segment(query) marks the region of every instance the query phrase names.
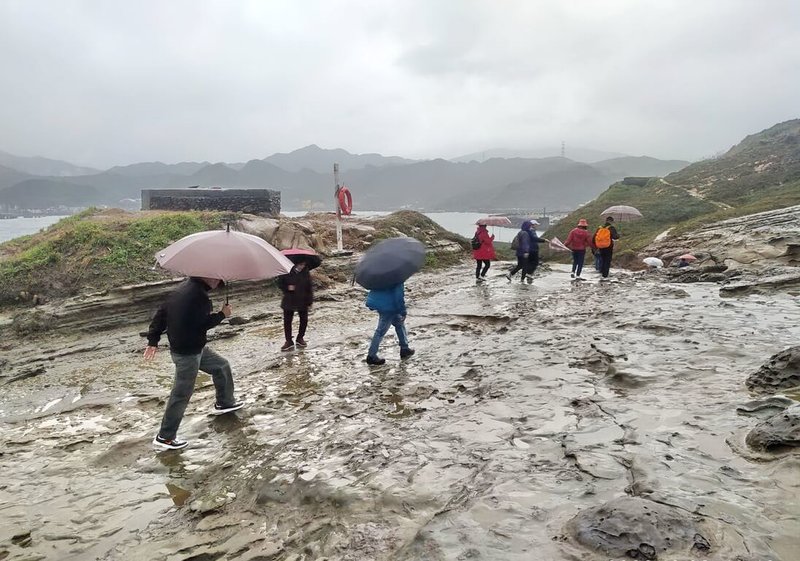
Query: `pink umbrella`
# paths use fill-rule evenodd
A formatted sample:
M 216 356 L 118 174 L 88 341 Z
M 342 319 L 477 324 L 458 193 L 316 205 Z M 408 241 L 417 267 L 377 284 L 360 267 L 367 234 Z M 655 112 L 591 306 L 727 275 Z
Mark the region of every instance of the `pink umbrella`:
M 615 205 L 617 206 L 612 206 L 604 210 L 600 215 L 604 217 L 611 216 L 618 222 L 633 221 L 641 219 L 642 215 L 640 211 L 632 206 L 622 205 Z
M 271 245 L 259 237 L 241 232 L 231 231 L 229 225 L 227 230 L 199 232 L 182 238 L 156 254 L 157 263 L 165 269 L 188 276 L 214 278 L 226 281 L 268 279 L 289 273 L 293 266 L 292 262 Z
M 678 259 L 682 259 L 686 261 L 693 261 L 698 260 L 696 259 L 698 258 L 693 255 L 688 253 L 678 257 Z
M 481 218 L 476 221 L 476 225 L 499 226 L 508 226 L 512 224 L 509 218 L 502 216 L 488 216 L 490 217 Z

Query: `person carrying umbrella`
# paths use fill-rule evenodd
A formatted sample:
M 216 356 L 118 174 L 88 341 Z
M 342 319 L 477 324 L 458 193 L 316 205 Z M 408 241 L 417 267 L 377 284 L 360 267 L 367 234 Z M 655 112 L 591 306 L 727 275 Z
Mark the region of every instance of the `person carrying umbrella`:
M 490 235 L 485 224 L 479 224 L 475 234 L 472 239 L 473 257 L 476 261 L 476 272 L 475 270 L 476 281 L 483 282 L 492 260 L 496 258 L 495 250 L 493 245 L 494 235 Z
M 229 362 L 207 346 L 207 332 L 232 314 L 228 302 L 217 312 L 212 312 L 212 304 L 207 292 L 235 280 L 262 280 L 286 274 L 292 270 L 292 262 L 275 248 L 259 237 L 230 230 L 230 223 L 226 229 L 195 233 L 180 239 L 155 255 L 157 263 L 165 269 L 188 277 L 158 309 L 149 327 L 144 359 L 151 360 L 155 357 L 161 334 L 166 331 L 170 346 L 171 357 L 175 367 L 175 378 L 159 430 L 152 443 L 159 448 L 173 450 L 185 448 L 189 443 L 176 436 L 193 390 L 199 369 L 210 374 L 216 390 L 216 401 L 210 413 L 217 415 L 233 412 L 244 406 L 234 398 L 234 386 L 231 368 Z
M 603 278 L 608 278 L 610 270 L 614 244 L 614 240 L 618 240 L 620 237 L 614 225 L 614 218 L 610 215 L 606 217 L 605 224 L 597 229 L 592 239 L 592 244 L 597 250 L 600 255 L 601 264 L 600 265 L 600 271 Z
M 538 244 L 548 242 L 547 238 L 539 238 L 535 230 L 534 226 L 538 226 L 538 222 L 527 220 L 522 223 L 520 233 L 519 231 L 512 243 L 512 248 L 516 249 L 517 261 L 517 265 L 506 274 L 506 277 L 510 282 L 518 271 L 522 270 L 521 282 L 525 282 L 527 277 L 528 284 L 532 284 L 533 280 L 533 274 L 538 267 L 539 263 L 539 249 Z
M 585 218 L 581 218 L 578 223 L 576 228 L 570 231 L 564 244 L 571 250 L 573 259 L 571 277 L 581 279 L 581 273 L 583 268 L 586 251 L 586 249 L 592 247 L 592 236 L 588 234 L 588 223 Z
M 224 318 L 231 317 L 231 307 L 227 303 L 217 312 L 212 312 L 212 303 L 207 293 L 225 284 L 220 279 L 203 277 L 188 277 L 158 309 L 152 320 L 147 333 L 148 345 L 144 352 L 144 360 L 152 360 L 156 355 L 160 337 L 166 331 L 170 346 L 171 357 L 175 367 L 175 379 L 158 433 L 152 442 L 155 446 L 170 450 L 185 448 L 189 442 L 177 438 L 177 432 L 194 389 L 195 382 L 199 369 L 211 375 L 216 391 L 216 400 L 211 414 L 219 415 L 232 412 L 242 408 L 244 404 L 234 398 L 234 383 L 229 362 L 207 346 L 207 331 L 220 324 Z
M 278 278 L 278 285 L 283 293 L 281 304 L 283 312 L 283 319 L 285 342 L 280 351 L 290 351 L 294 349 L 295 345 L 299 348 L 304 348 L 308 345 L 304 338 L 308 322 L 308 312 L 313 303 L 313 292 L 310 271 L 322 262 L 314 252 L 302 250 L 286 250 L 282 252 L 295 264 L 290 273 Z M 299 318 L 299 327 L 296 341 L 292 337 L 292 327 L 293 317 L 296 312 Z
M 386 360 L 378 356 L 379 347 L 390 326 L 394 326 L 400 348 L 400 357 L 405 360 L 416 352 L 410 348 L 405 323 L 407 315 L 404 296 L 404 282 L 387 288 L 370 290 L 367 296 L 366 305 L 369 309 L 379 313 L 378 324 L 369 347 L 366 362 L 370 365 L 384 365 Z

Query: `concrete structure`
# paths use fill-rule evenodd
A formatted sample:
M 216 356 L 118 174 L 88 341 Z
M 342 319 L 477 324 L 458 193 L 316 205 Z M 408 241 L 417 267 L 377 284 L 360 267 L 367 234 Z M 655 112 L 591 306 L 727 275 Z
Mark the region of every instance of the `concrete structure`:
M 244 212 L 252 214 L 259 214 L 278 215 L 280 211 L 281 195 L 279 191 L 264 189 L 216 189 L 185 188 L 181 189 L 143 189 L 141 193 L 142 210 L 206 210 Z

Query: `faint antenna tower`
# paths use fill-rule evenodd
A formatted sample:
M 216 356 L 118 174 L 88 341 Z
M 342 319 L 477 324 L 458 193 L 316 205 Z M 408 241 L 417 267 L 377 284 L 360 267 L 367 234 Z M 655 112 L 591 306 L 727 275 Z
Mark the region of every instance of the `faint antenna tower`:
M 562 141 L 561 146 L 561 156 L 562 158 L 565 157 L 565 141 Z

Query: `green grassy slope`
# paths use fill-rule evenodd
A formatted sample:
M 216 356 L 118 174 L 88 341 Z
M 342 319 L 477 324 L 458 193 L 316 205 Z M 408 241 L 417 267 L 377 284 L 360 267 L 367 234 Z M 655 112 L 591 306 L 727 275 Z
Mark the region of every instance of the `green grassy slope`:
M 645 247 L 660 233 L 670 228 L 672 233 L 680 233 L 714 221 L 793 205 L 800 204 L 800 118 L 776 125 L 760 133 L 748 137 L 719 158 L 698 162 L 660 179 L 654 179 L 643 187 L 615 184 L 590 203 L 572 213 L 547 232 L 549 236 L 558 236 L 563 240 L 580 218 L 587 218 L 593 229 L 602 222 L 601 212 L 610 205 L 623 204 L 637 207 L 645 217 L 642 221 L 618 224 L 622 239 L 617 247 L 618 263 L 625 265 L 638 264 L 637 253 Z

